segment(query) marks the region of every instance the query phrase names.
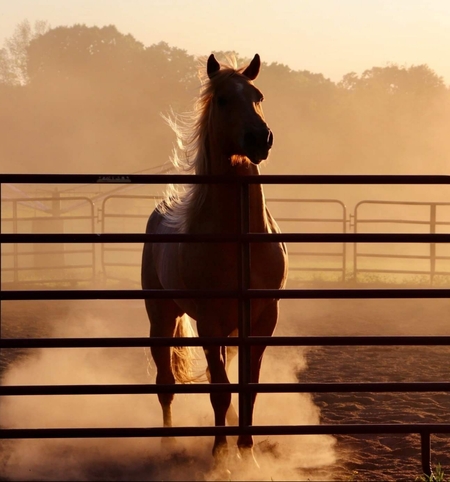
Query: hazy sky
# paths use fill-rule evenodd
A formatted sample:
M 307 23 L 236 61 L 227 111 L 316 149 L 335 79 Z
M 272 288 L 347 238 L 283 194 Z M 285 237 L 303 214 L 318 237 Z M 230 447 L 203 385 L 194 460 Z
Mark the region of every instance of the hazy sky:
M 77 23 L 100 26 L 114 24 L 123 33 L 129 33 L 146 45 L 165 41 L 196 55 L 204 55 L 217 50 L 233 50 L 244 56 L 250 57 L 257 51 L 264 61 L 285 63 L 295 70 L 305 69 L 325 75 L 336 81 L 344 74 L 353 71 L 359 73 L 374 66 L 384 66 L 388 63 L 396 63 L 400 65 L 427 64 L 450 85 L 450 0 L 0 0 L 0 43 L 13 32 L 17 24 L 25 19 L 30 21 L 47 20 L 52 27 Z

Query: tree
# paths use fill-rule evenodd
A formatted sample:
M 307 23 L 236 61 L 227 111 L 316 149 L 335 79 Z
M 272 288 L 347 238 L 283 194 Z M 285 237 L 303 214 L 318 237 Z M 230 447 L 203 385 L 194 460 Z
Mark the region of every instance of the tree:
M 27 64 L 28 54 L 27 50 L 31 42 L 48 31 L 50 27 L 48 23 L 44 21 L 36 21 L 33 28 L 27 19 L 17 26 L 12 36 L 5 40 L 5 47 L 0 50 L 0 83 L 11 85 L 25 85 L 28 81 Z
M 172 133 L 160 116 L 161 112 L 167 113 L 171 104 L 178 110 L 186 110 L 198 86 L 194 59 L 182 50 L 163 43 L 146 48 L 130 35 L 124 35 L 113 26 L 100 28 L 75 25 L 71 27 L 58 27 L 32 39 L 26 50 L 26 72 L 28 81 L 22 93 L 22 102 L 11 106 L 12 115 L 7 116 L 8 129 L 16 130 L 17 134 L 4 140 L 4 158 L 14 158 L 16 163 L 21 155 L 25 164 L 28 157 L 47 170 L 58 171 L 69 169 L 74 171 L 134 171 L 162 163 L 169 157 L 172 141 Z M 26 147 L 19 147 L 20 132 L 27 137 Z M 53 164 L 53 168 L 48 167 L 49 158 Z
M 144 50 L 143 44 L 137 41 L 130 35 L 121 34 L 113 25 L 100 28 L 87 26 L 78 24 L 71 27 L 59 27 L 51 30 L 33 40 L 28 47 L 27 56 L 27 73 L 31 82 L 37 83 L 51 79 L 55 82 L 76 80 L 83 76 L 88 76 L 92 79 L 102 80 L 113 75 L 124 77 L 140 60 L 139 56 Z
M 162 164 L 168 159 L 175 137 L 159 115 L 173 109 L 177 112 L 189 111 L 199 88 L 199 62 L 184 50 L 162 42 L 146 47 L 132 36 L 121 33 L 113 26 L 99 28 L 79 25 L 49 29 L 45 21 L 33 29 L 25 22 L 19 25 L 0 53 L 0 159 L 29 171 L 78 172 L 134 172 Z M 268 170 L 289 173 L 380 173 L 411 172 L 414 166 L 435 165 L 435 172 L 447 172 L 446 160 L 450 147 L 448 133 L 450 94 L 442 79 L 426 65 L 403 67 L 393 65 L 371 68 L 359 75 L 353 72 L 346 74 L 337 85 L 320 74 L 303 70 L 295 71 L 285 64 L 264 64 L 257 84 L 265 94 L 264 111 L 276 138 Z M 235 54 L 239 67 L 249 61 Z

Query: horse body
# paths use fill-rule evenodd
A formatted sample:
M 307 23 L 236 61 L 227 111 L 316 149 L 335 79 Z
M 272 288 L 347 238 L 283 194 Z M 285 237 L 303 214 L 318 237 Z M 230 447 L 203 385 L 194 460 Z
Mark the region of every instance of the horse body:
M 196 173 L 229 176 L 231 181 L 234 177 L 259 174 L 259 162 L 267 157 L 273 137 L 263 118 L 260 102 L 262 95 L 251 82 L 259 72 L 259 56 L 244 70 L 221 69 L 212 55 L 208 61 L 208 82 L 201 115 L 197 124 Z M 239 284 L 238 244 L 230 242 L 190 243 L 146 243 L 144 247 L 142 269 L 142 285 L 144 289 L 165 289 L 236 290 Z M 235 233 L 240 233 L 239 207 L 240 203 L 239 183 L 230 182 L 222 184 L 192 185 L 189 191 L 175 200 L 168 198 L 151 214 L 147 227 L 147 233 Z M 238 326 L 238 301 L 227 299 L 182 299 L 176 300 L 146 299 L 146 306 L 151 325 L 151 336 L 177 336 L 182 327 L 184 313 L 196 320 L 198 333 L 201 337 L 222 337 L 236 334 Z M 273 242 L 269 243 L 251 243 L 250 248 L 250 289 L 278 289 L 284 286 L 286 275 L 286 251 L 283 244 Z M 249 184 L 249 231 L 255 233 L 271 233 L 279 231 L 265 204 L 262 185 Z M 272 336 L 278 317 L 278 299 L 254 299 L 251 303 L 251 321 L 250 330 L 252 335 Z M 220 347 L 204 345 L 211 383 L 228 383 L 226 350 Z M 157 370 L 156 383 L 175 384 L 171 351 L 169 347 L 151 347 Z M 231 394 L 210 394 L 216 425 L 225 425 L 225 417 L 231 401 Z M 251 382 L 258 382 L 261 362 L 265 347 L 254 346 L 251 350 Z M 171 405 L 174 394 L 159 394 L 165 426 L 171 426 Z M 219 462 L 226 451 L 226 437 L 216 435 L 213 451 Z M 238 445 L 242 453 L 252 453 L 252 436 L 239 436 Z

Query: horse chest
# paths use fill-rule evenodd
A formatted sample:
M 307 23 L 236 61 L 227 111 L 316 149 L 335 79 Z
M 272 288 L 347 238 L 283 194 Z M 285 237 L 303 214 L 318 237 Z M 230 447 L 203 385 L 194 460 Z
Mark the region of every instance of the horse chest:
M 221 289 L 228 290 L 237 289 L 239 285 L 239 246 L 234 243 L 196 243 L 187 245 L 181 245 L 179 261 L 180 265 L 180 272 L 185 285 L 197 289 Z M 250 287 L 256 289 L 277 289 L 284 286 L 285 272 L 285 257 L 281 244 L 275 243 L 255 244 L 250 246 Z
M 284 248 L 280 243 L 259 243 L 251 246 L 251 269 L 250 273 L 251 287 L 257 289 L 278 289 L 284 287 L 287 274 L 287 260 Z

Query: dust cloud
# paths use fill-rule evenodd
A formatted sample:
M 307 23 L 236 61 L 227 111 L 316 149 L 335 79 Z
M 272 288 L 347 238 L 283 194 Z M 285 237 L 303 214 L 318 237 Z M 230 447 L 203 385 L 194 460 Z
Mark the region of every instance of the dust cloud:
M 207 480 L 215 477 L 212 467 L 212 438 L 178 438 L 174 451 L 163 450 L 159 438 L 135 439 L 15 440 L 3 441 L 0 459 L 1 472 L 6 480 Z M 161 410 L 156 395 L 119 395 L 104 396 L 3 397 L 1 401 L 2 426 L 6 428 L 89 427 L 140 427 L 161 426 L 162 420 Z M 154 367 L 148 359 L 149 351 L 142 349 L 45 349 L 32 351 L 29 356 L 18 358 L 5 369 L 2 379 L 2 385 L 49 384 L 154 383 Z M 298 480 L 304 478 L 323 480 L 331 476 L 329 468 L 336 460 L 335 439 L 330 436 L 255 437 L 255 453 L 261 467 L 260 471 L 250 471 L 237 462 L 234 436 L 229 438 L 231 480 Z M 67 316 L 50 321 L 49 337 L 146 336 L 148 325 L 143 307 L 133 303 L 131 307 L 125 304 L 114 305 L 97 302 L 91 305 L 73 306 Z M 308 394 L 259 394 L 256 405 L 254 424 L 318 424 L 320 413 Z M 297 382 L 297 372 L 305 368 L 305 355 L 301 348 L 270 348 L 263 362 L 262 381 L 279 382 Z M 198 426 L 213 425 L 213 414 L 208 395 L 176 395 L 173 408 L 174 426 Z M 286 333 L 285 319 L 280 321 L 280 334 Z M 230 370 L 232 381 L 237 371 L 233 364 Z M 3 326 L 8 328 L 8 315 Z M 16 312 L 15 323 L 20 319 Z M 21 323 L 28 323 L 25 316 Z

